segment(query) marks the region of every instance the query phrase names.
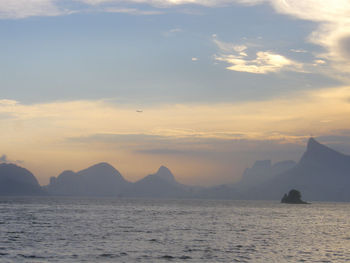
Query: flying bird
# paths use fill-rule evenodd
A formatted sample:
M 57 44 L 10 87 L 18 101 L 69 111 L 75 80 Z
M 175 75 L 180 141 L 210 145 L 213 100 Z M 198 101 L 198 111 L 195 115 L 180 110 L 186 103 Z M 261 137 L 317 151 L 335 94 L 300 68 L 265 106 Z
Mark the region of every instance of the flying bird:
M 136 110 L 136 112 L 141 113 L 144 111 L 142 110 Z

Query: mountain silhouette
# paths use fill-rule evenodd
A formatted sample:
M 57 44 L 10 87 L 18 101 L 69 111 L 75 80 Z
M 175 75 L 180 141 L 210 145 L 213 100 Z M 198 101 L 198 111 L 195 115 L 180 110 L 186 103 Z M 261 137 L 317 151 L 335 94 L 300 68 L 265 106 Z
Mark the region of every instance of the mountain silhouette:
M 338 152 L 318 142 L 314 138 L 310 138 L 307 144 L 306 150 L 298 163 L 291 161 L 278 162 L 272 165 L 270 160 L 257 161 L 251 168 L 246 169 L 241 181 L 237 184 L 221 185 L 210 187 L 198 187 L 184 185 L 178 182 L 170 170 L 166 166 L 161 166 L 156 173 L 148 175 L 135 183 L 129 182 L 112 166 L 107 163 L 100 163 L 78 172 L 67 170 L 56 177 L 51 177 L 49 185 L 41 188 L 33 174 L 27 170 L 14 164 L 0 163 L 0 195 L 42 195 L 46 193 L 53 195 L 74 196 L 106 196 L 140 198 L 201 198 L 224 199 L 271 199 L 278 200 L 291 189 L 297 189 L 302 192 L 305 199 L 312 201 L 350 201 L 350 156 Z
M 165 166 L 161 166 L 158 170 L 156 174 L 149 176 L 154 176 L 164 180 L 170 183 L 174 183 L 177 184 L 177 183 L 174 176 L 170 170 L 166 167 Z
M 307 149 L 296 166 L 283 173 L 273 178 L 256 189 L 255 190 L 261 194 L 253 196 L 253 198 L 272 199 L 277 199 L 290 189 L 299 189 L 307 200 L 330 201 L 350 201 L 350 193 L 349 189 L 350 183 L 350 156 L 338 152 L 320 143 L 313 138 L 310 138 L 307 144 Z
M 244 172 L 242 178 L 239 182 L 233 186 L 241 191 L 246 191 L 264 183 L 273 178 L 279 174 L 284 172 L 296 166 L 297 162 L 290 160 L 275 163 L 272 166 L 271 160 L 260 160 L 255 162 L 251 168 L 247 168 Z
M 18 166 L 14 164 L 2 163 L 0 165 L 0 195 L 44 195 L 45 193 L 41 188 L 36 178 L 31 172 L 24 168 Z
M 307 145 L 307 150 L 303 155 L 299 163 L 300 166 L 311 167 L 309 166 L 316 167 L 322 167 L 322 169 L 327 169 L 328 171 L 332 171 L 336 169 L 337 174 L 349 169 L 350 169 L 350 156 L 340 153 L 328 147 L 317 142 L 314 138 L 310 138 Z
M 76 173 L 72 171 L 63 171 L 57 178 L 53 177 L 50 180 L 50 184 L 46 187 L 49 193 L 53 195 L 83 196 L 119 196 L 125 193 L 130 183 L 124 179 L 122 175 L 112 166 L 107 163 L 99 163 Z
M 184 185 L 177 182 L 174 176 L 170 170 L 166 166 L 161 166 L 155 174 L 151 174 L 136 182 L 132 185 L 132 189 L 130 195 L 134 197 L 162 198 L 181 198 L 189 196 L 189 187 Z

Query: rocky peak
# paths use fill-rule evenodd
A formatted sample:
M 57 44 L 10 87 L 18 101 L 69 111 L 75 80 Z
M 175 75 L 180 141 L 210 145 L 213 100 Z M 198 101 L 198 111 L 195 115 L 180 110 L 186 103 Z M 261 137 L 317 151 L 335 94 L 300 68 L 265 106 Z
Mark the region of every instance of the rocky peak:
M 320 165 L 332 164 L 333 165 L 340 165 L 350 160 L 350 157 L 336 151 L 320 143 L 313 138 L 310 138 L 307 145 L 307 149 L 305 153 L 303 155 L 300 161 L 300 164 L 306 164 L 317 163 Z
M 109 164 L 104 162 L 102 162 L 89 167 L 89 168 L 83 170 L 78 172 L 77 174 L 81 176 L 93 178 L 113 177 L 116 176 L 122 178 L 122 176 L 119 172 L 119 171 Z
M 156 174 L 154 174 L 158 176 L 158 177 L 168 181 L 173 182 L 175 181 L 175 177 L 174 176 L 168 168 L 164 166 L 161 166 L 158 170 Z

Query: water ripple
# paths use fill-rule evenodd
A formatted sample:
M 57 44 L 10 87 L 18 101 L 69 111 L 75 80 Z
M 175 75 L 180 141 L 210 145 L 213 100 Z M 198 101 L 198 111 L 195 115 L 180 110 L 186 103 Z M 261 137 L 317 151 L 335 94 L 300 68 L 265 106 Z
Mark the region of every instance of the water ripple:
M 56 198 L 0 198 L 0 262 L 155 262 L 308 262 L 350 262 L 350 203 L 314 203 L 306 208 L 301 206 L 285 206 L 275 202 L 246 202 L 230 201 L 168 200 L 164 201 L 148 200 Z

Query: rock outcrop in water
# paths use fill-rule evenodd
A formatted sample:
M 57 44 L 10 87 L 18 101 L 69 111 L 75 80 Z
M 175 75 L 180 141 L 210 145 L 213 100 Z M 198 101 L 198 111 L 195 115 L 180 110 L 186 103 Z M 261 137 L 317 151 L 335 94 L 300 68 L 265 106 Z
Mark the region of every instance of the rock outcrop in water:
M 43 195 L 47 194 L 43 190 L 38 183 L 37 179 L 35 177 L 31 172 L 26 169 L 21 167 L 14 164 L 4 163 L 0 163 L 0 195 L 10 195 L 8 196 L 19 195 L 25 196 L 30 195 Z
M 291 189 L 288 194 L 284 194 L 283 198 L 281 199 L 281 203 L 294 204 L 309 204 L 301 199 L 301 194 L 298 190 L 294 189 Z

